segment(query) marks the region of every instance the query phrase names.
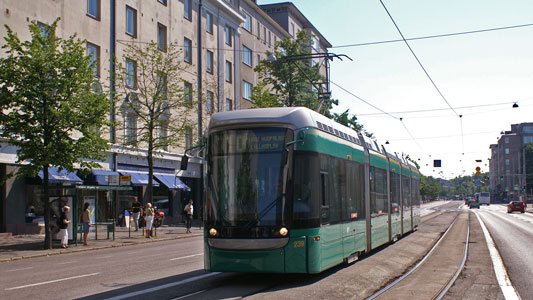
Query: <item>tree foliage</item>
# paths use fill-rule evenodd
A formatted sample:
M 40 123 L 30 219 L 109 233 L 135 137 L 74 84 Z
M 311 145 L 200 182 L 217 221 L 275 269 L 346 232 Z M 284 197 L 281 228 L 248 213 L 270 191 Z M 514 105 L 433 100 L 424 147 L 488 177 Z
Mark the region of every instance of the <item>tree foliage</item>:
M 293 40 L 287 38 L 277 42 L 273 52 L 267 51 L 267 57 L 276 57 L 275 61 L 267 59 L 261 60 L 254 70 L 256 71 L 259 77 L 259 84 L 253 88 L 252 99 L 257 107 L 284 107 L 305 106 L 322 114 L 327 115 L 335 101 L 328 98 L 324 98 L 320 99 L 317 91 L 313 89 L 313 83 L 317 86 L 322 86 L 326 79 L 320 74 L 320 64 L 311 65 L 309 56 L 311 53 L 311 39 L 305 30 L 301 30 Z
M 104 126 L 109 125 L 105 118 L 109 112 L 110 104 L 105 95 L 94 93 L 93 88 L 96 81 L 90 59 L 86 54 L 85 43 L 74 36 L 64 40 L 55 36 L 58 20 L 43 29 L 35 22 L 30 23 L 31 40 L 22 42 L 14 32 L 6 25 L 7 33 L 3 47 L 7 56 L 0 59 L 0 123 L 0 135 L 8 143 L 17 147 L 17 162 L 20 166 L 15 176 L 36 176 L 41 169 L 44 174 L 45 248 L 51 248 L 50 215 L 48 192 L 48 167 L 53 166 L 72 171 L 76 163 L 82 168 L 91 168 L 99 165 L 96 161 L 103 159 L 102 151 L 108 147 L 107 142 L 101 135 Z
M 131 132 L 129 136 L 125 135 L 124 144 L 135 148 L 140 147 L 147 149 L 147 158 L 149 170 L 148 201 L 152 202 L 153 161 L 158 150 L 166 150 L 171 146 L 183 146 L 186 132 L 191 131 L 195 123 L 197 103 L 194 99 L 192 85 L 184 81 L 182 75 L 188 67 L 183 63 L 182 51 L 174 45 L 170 45 L 164 49 L 160 49 L 153 41 L 147 44 L 127 43 L 122 59 L 122 63 L 118 63 L 116 69 L 117 97 L 122 100 L 121 111 L 124 119 L 133 118 L 133 123 L 124 122 L 124 131 Z

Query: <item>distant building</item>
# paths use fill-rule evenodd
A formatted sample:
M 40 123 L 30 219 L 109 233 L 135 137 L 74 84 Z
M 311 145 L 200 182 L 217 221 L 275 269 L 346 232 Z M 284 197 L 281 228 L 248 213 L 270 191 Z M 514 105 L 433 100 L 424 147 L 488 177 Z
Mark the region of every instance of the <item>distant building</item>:
M 524 153 L 524 147 L 533 142 L 533 123 L 511 124 L 511 130 L 502 132 L 497 144 L 490 144 L 491 153 L 490 166 L 490 189 L 493 199 L 501 201 L 519 200 L 520 196 L 524 196 L 520 188 L 526 184 Z M 527 191 L 528 194 L 532 194 L 532 191 Z

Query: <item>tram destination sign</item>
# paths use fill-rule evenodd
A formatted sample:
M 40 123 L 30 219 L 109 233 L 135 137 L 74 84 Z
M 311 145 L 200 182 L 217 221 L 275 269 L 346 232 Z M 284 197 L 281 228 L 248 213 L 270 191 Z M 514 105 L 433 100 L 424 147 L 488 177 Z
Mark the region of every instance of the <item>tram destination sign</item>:
M 278 152 L 283 150 L 285 143 L 285 131 L 281 134 L 278 132 L 275 133 L 269 132 L 270 133 L 262 132 L 258 135 L 254 135 L 254 131 L 245 131 L 238 131 L 234 134 L 217 136 L 222 139 L 221 145 L 224 145 L 225 152 L 231 153 L 235 152 L 239 153 L 248 152 Z M 215 139 L 215 145 L 219 144 Z

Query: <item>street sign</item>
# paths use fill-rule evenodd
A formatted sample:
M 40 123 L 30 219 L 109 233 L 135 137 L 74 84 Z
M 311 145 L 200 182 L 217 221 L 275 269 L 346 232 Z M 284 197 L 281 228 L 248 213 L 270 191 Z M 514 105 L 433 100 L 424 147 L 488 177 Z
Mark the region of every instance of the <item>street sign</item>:
M 131 185 L 131 176 L 120 176 L 120 185 Z

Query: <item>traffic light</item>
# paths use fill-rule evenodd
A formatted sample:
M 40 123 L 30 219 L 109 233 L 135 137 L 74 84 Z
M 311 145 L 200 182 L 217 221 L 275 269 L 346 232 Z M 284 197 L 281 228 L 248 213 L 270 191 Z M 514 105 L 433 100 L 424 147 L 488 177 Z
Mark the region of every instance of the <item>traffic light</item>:
M 500 176 L 500 181 L 503 181 L 504 180 L 504 176 Z

